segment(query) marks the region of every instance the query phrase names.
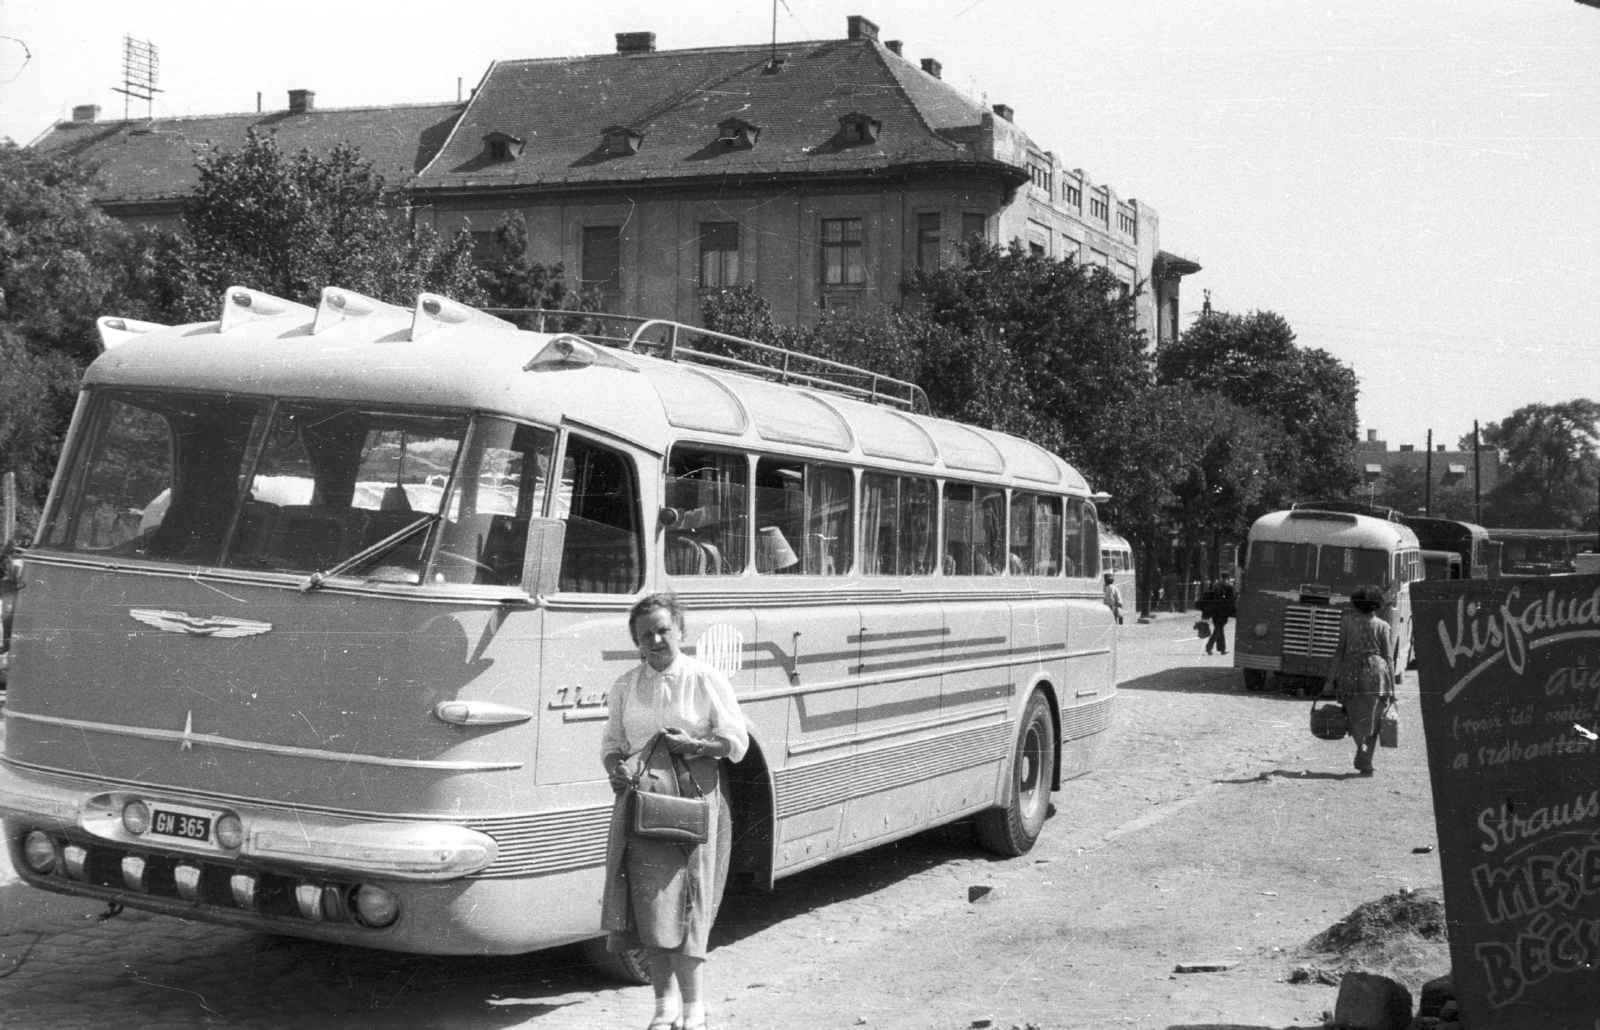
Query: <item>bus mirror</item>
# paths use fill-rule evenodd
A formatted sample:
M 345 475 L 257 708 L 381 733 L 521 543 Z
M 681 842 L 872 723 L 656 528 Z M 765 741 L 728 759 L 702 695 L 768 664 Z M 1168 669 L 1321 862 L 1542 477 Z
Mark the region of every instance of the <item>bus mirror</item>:
M 9 548 L 12 544 L 15 536 L 18 510 L 15 472 L 7 472 L 0 479 L 0 497 L 3 497 L 3 512 L 0 512 L 0 548 Z
M 550 518 L 533 518 L 530 523 L 528 540 L 523 569 L 523 585 L 527 592 L 536 599 L 541 595 L 557 590 L 566 529 L 565 520 Z

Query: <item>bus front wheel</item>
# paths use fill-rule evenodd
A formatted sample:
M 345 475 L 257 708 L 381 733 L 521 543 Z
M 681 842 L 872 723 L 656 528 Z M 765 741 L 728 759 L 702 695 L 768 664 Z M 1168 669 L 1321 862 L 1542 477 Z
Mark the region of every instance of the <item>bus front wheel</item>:
M 1242 674 L 1244 691 L 1249 692 L 1260 692 L 1267 689 L 1268 679 L 1268 674 L 1266 670 L 1250 669 L 1243 669 Z
M 1020 856 L 1032 849 L 1046 819 L 1057 754 L 1056 735 L 1048 704 L 1040 691 L 1034 691 L 1024 709 L 1014 753 L 1006 800 L 1004 805 L 978 813 L 977 828 L 980 841 L 987 850 L 1008 857 Z

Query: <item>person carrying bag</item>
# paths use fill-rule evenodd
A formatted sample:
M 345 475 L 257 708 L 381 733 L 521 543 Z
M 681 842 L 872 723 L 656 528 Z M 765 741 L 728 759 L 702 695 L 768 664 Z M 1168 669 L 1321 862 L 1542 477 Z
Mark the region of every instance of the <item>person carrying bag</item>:
M 607 696 L 608 719 L 599 754 L 615 796 L 608 838 L 601 915 L 610 953 L 645 950 L 654 991 L 655 1010 L 646 1030 L 705 1030 L 703 979 L 708 936 L 723 894 L 732 850 L 730 790 L 726 766 L 743 758 L 749 746 L 749 733 L 728 678 L 717 669 L 681 652 L 686 623 L 682 604 L 672 594 L 650 594 L 630 611 L 629 629 L 642 662 L 615 680 Z

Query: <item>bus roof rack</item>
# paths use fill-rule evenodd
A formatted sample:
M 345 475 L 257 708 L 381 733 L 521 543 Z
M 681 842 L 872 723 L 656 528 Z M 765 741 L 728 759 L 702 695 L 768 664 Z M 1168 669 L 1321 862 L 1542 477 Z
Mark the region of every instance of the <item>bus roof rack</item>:
M 892 405 L 914 413 L 931 414 L 923 388 L 914 383 L 795 350 L 667 320 L 593 312 L 530 308 L 483 308 L 484 313 L 505 318 L 538 332 L 566 332 L 598 345 L 655 356 L 665 360 L 690 362 L 739 372 L 781 383 L 800 385 L 845 395 L 866 402 Z

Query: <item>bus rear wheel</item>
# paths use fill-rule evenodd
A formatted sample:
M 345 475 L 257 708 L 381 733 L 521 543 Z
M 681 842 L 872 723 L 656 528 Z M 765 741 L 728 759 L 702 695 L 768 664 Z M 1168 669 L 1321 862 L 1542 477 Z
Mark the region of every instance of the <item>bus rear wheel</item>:
M 1056 736 L 1048 705 L 1042 693 L 1035 690 L 1024 709 L 1014 753 L 1006 800 L 1004 805 L 978 813 L 977 828 L 981 844 L 989 851 L 1008 857 L 1025 855 L 1034 845 L 1046 819 L 1057 756 Z
M 651 982 L 647 961 L 647 953 L 643 948 L 632 949 L 622 953 L 613 953 L 607 950 L 607 938 L 591 938 L 583 943 L 584 958 L 606 979 L 619 983 L 648 986 Z

